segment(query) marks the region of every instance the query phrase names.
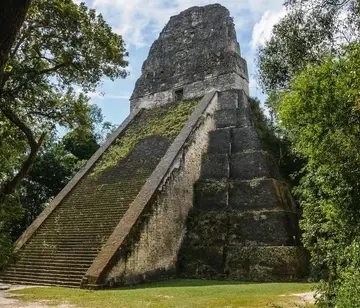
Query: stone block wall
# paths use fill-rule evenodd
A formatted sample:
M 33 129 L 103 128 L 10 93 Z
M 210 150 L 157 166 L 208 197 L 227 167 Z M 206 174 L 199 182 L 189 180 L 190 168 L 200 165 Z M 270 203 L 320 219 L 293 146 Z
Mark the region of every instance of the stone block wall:
M 246 93 L 238 90 L 230 90 L 219 93 L 219 109 L 214 113 L 216 130 L 210 133 L 208 151 L 203 155 L 200 178 L 195 185 L 194 209 L 190 212 L 187 224 L 187 233 L 181 249 L 178 264 L 178 276 L 194 278 L 233 279 L 259 281 L 296 281 L 306 274 L 307 254 L 299 245 L 298 214 L 288 186 L 283 180 L 276 164 L 271 155 L 264 151 L 257 135 Z

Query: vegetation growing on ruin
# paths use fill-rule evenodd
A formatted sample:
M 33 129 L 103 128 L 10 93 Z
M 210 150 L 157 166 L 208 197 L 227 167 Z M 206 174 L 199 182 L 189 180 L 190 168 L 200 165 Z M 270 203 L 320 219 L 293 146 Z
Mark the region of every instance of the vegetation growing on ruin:
M 228 186 L 228 180 L 226 179 L 219 179 L 221 180 L 213 179 L 201 179 L 196 182 L 196 189 L 202 192 L 207 193 L 219 193 L 225 190 Z
M 260 106 L 260 101 L 254 98 L 250 98 L 250 105 L 253 121 L 254 119 L 257 134 L 261 142 L 262 148 L 272 155 L 279 167 L 279 171 L 283 177 L 294 184 L 297 184 L 299 178 L 288 176 L 298 172 L 301 168 L 303 164 L 303 160 L 297 156 L 293 154 L 290 148 L 290 143 L 286 132 L 281 129 L 269 118 L 265 114 L 263 110 Z
M 144 110 L 139 116 L 142 117 L 144 112 L 145 119 L 147 120 L 140 123 L 130 124 L 126 130 L 104 154 L 101 160 L 94 169 L 91 175 L 95 175 L 107 169 L 115 166 L 133 150 L 136 145 L 142 140 L 151 136 L 161 136 L 173 139 L 178 135 L 191 114 L 194 110 L 197 104 L 197 101 L 183 101 L 181 102 L 148 110 Z

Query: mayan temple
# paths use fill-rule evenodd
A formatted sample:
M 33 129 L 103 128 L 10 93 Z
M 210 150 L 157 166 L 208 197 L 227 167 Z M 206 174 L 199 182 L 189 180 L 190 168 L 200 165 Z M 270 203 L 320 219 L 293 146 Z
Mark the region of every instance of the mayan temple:
M 200 7 L 192 7 L 171 18 L 151 48 L 131 98 L 131 113 L 113 134 L 15 243 L 17 261 L 2 274 L 1 281 L 11 283 L 50 285 L 90 288 L 130 285 L 147 281 L 177 277 L 246 280 L 251 281 L 294 281 L 301 278 L 306 267 L 306 255 L 299 245 L 298 216 L 295 204 L 274 160 L 261 143 L 250 108 L 247 65 L 241 54 L 233 21 L 228 10 L 219 4 Z

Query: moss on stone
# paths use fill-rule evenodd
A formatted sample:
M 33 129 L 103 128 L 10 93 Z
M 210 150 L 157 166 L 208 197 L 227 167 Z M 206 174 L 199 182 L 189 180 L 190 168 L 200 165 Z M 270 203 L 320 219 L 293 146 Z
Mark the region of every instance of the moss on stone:
M 213 194 L 221 192 L 227 189 L 228 187 L 228 180 L 226 179 L 216 180 L 218 179 L 201 179 L 196 182 L 196 187 L 197 191 L 203 192 L 206 193 L 211 193 Z
M 131 125 L 127 128 L 122 136 L 116 140 L 114 144 L 105 152 L 100 161 L 95 167 L 90 175 L 93 176 L 107 169 L 115 166 L 132 151 L 139 142 L 144 139 L 151 136 L 163 136 L 173 139 L 178 135 L 191 114 L 194 110 L 198 102 L 196 101 L 183 101 L 178 103 L 143 111 L 147 114 L 146 123 L 138 123 L 138 125 Z

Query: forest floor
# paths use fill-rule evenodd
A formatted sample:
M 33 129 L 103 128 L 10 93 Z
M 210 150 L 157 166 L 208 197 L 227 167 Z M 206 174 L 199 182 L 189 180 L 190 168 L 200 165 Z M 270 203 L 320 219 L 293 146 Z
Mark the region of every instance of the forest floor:
M 138 287 L 100 291 L 94 291 L 53 287 L 43 287 L 11 286 L 9 290 L 0 290 L 0 308 L 7 308 L 116 308 L 120 307 L 125 308 L 215 308 L 240 308 L 255 307 L 278 308 L 315 307 L 312 289 L 313 285 L 306 283 L 248 283 L 229 281 L 183 280 L 171 280 L 162 282 L 145 284 Z

